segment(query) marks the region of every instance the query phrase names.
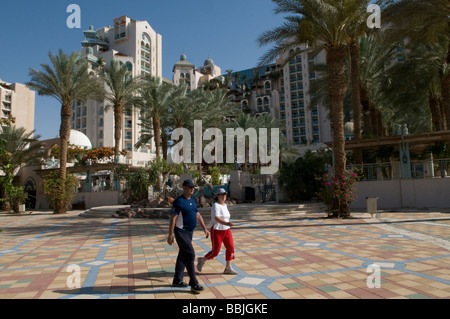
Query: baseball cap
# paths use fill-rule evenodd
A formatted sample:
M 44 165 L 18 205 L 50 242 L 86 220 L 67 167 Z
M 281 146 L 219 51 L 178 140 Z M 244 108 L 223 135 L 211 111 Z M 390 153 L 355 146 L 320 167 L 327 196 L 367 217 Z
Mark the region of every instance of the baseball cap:
M 186 180 L 184 181 L 182 186 L 187 186 L 193 188 L 195 187 L 193 182 L 191 181 L 193 180 Z
M 216 191 L 216 195 L 226 194 L 228 193 L 224 190 L 226 189 L 221 188 Z

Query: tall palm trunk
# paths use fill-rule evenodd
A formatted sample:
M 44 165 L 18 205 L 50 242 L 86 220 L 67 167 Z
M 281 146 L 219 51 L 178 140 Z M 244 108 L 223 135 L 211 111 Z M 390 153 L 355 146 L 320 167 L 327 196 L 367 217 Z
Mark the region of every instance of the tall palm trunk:
M 154 116 L 153 119 L 153 126 L 155 139 L 156 157 L 159 158 L 161 157 L 161 132 L 160 119 L 158 116 Z
M 360 95 L 362 108 L 362 112 L 364 127 L 364 132 L 369 135 L 373 134 L 372 125 L 370 119 L 370 98 L 369 93 L 367 88 L 361 85 L 360 90 Z
M 161 145 L 163 153 L 163 159 L 167 161 L 168 159 L 168 138 L 166 134 L 164 134 L 162 138 L 162 143 Z
M 450 43 L 449 41 L 448 48 L 447 56 L 446 60 L 447 68 L 447 73 L 445 74 L 442 73 L 441 80 L 442 102 L 444 111 L 445 111 L 446 124 L 446 128 L 450 131 L 450 69 L 449 71 L 450 65 Z M 450 23 L 449 21 L 449 25 L 450 27 Z
M 71 126 L 70 128 L 71 114 L 71 105 L 62 105 L 61 110 L 60 140 L 60 165 L 59 174 L 62 181 L 62 185 L 65 185 L 67 160 L 68 145 L 70 138 L 70 134 Z M 61 200 L 54 209 L 56 214 L 63 214 L 67 212 L 67 207 L 64 207 L 63 201 Z M 65 192 L 65 189 L 62 191 Z
M 431 115 L 433 126 L 433 131 L 442 131 L 442 127 L 441 116 L 440 103 L 439 98 L 434 95 L 430 94 L 429 97 L 429 104 Z
M 344 101 L 347 89 L 347 85 L 345 73 L 345 59 L 347 55 L 347 49 L 345 45 L 330 45 L 326 47 L 328 72 L 329 76 L 329 92 L 332 108 L 333 130 L 334 143 L 333 143 L 335 178 L 340 181 L 346 174 L 346 161 L 345 144 L 344 121 Z M 338 217 L 349 216 L 349 204 L 340 199 L 338 206 L 338 211 L 334 213 Z
M 120 103 L 114 106 L 114 119 L 115 131 L 114 135 L 115 143 L 114 152 L 115 162 L 119 162 L 120 146 L 122 132 L 123 120 L 124 109 L 123 111 L 123 105 Z
M 153 119 L 153 126 L 155 139 L 156 157 L 158 159 L 160 159 L 161 155 L 161 132 L 160 119 L 158 116 L 154 116 Z M 158 175 L 156 187 L 154 187 L 158 190 L 160 190 L 162 185 L 161 184 L 161 179 L 159 175 Z
M 373 102 L 371 100 L 369 103 L 369 109 L 371 128 L 372 132 L 371 133 L 374 137 L 378 137 L 378 123 L 377 110 Z
M 443 101 L 442 97 L 440 100 L 439 98 L 439 107 L 441 119 L 441 122 L 442 130 L 447 130 L 446 120 L 446 116 Z
M 353 39 L 350 45 L 351 67 L 352 93 L 353 112 L 354 128 L 354 140 L 360 140 L 362 136 L 361 131 L 361 105 L 360 82 L 359 74 L 360 72 L 360 48 L 359 43 L 357 39 Z M 362 149 L 356 149 L 354 155 L 356 164 L 363 164 Z

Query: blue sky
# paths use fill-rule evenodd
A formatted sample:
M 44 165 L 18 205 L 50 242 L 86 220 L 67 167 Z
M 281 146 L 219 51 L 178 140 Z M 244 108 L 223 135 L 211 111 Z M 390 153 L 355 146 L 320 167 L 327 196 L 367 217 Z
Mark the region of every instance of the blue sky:
M 0 77 L 3 81 L 24 83 L 29 80 L 29 68 L 33 67 L 40 70 L 40 64 L 49 62 L 48 55 L 49 51 L 56 53 L 60 48 L 67 53 L 81 50 L 81 42 L 84 38 L 82 31 L 93 25 L 96 29 L 105 26 L 112 25 L 115 18 L 126 15 L 135 20 L 147 20 L 150 24 L 163 38 L 163 76 L 172 80 L 172 69 L 182 53 L 186 54 L 189 62 L 199 66 L 210 56 L 223 72 L 229 68 L 237 71 L 254 67 L 260 58 L 270 47 L 259 48 L 256 40 L 261 33 L 283 23 L 283 16 L 273 14 L 274 4 L 269 0 L 192 0 L 188 1 L 174 0 L 119 1 L 115 0 L 103 1 L 72 0 L 68 1 L 55 0 L 47 1 L 18 1 L 2 1 L 0 8 L 1 47 L 0 54 Z M 42 139 L 55 138 L 59 133 L 60 117 L 59 119 L 60 106 L 53 98 L 36 96 L 35 121 L 35 129 Z M 66 12 L 69 4 L 78 4 L 81 9 L 81 29 L 71 29 L 67 27 L 66 21 L 70 14 Z

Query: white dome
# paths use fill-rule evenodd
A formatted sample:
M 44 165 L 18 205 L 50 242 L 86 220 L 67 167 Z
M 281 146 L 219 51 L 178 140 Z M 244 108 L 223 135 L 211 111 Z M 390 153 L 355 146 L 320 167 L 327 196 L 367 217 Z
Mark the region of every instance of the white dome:
M 86 135 L 81 132 L 75 130 L 71 130 L 69 144 L 85 148 L 91 149 L 92 147 L 92 145 L 89 139 Z

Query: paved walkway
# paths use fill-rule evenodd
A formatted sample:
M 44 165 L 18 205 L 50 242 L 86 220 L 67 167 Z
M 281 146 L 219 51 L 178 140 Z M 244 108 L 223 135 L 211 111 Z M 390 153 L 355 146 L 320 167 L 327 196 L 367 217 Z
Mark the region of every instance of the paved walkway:
M 364 299 L 381 298 L 450 298 L 450 213 L 395 213 L 383 214 L 377 219 L 370 219 L 367 214 L 357 213 L 351 220 L 325 220 L 322 212 L 284 216 L 256 216 L 235 220 L 237 226 L 233 229 L 236 251 L 234 266 L 238 276 L 222 275 L 225 263 L 223 250 L 216 260 L 207 263 L 198 277 L 205 290 L 201 295 L 192 295 L 189 289 L 171 287 L 177 251 L 176 247 L 167 245 L 168 220 L 94 218 L 79 217 L 80 212 L 72 212 L 61 217 L 47 212 L 35 212 L 27 215 L 16 216 L 0 213 L 0 227 L 4 229 L 0 236 L 0 298 L 65 299 L 69 298 L 222 299 L 234 298 L 245 299 L 360 298 Z M 197 230 L 194 245 L 198 256 L 204 256 L 211 246 L 210 240 L 200 237 L 203 233 Z M 375 271 L 374 263 L 380 267 L 380 288 L 368 288 L 368 277 L 377 273 L 368 270 L 368 266 Z M 79 289 L 69 287 L 76 284 L 77 268 L 80 275 Z M 369 283 L 375 284 L 376 280 L 370 277 Z

